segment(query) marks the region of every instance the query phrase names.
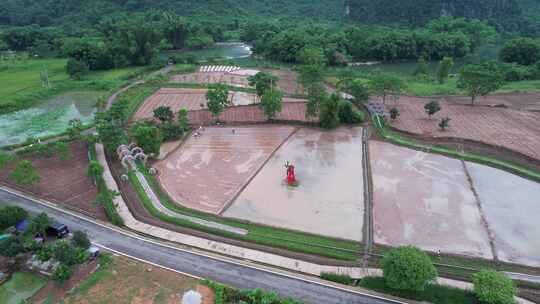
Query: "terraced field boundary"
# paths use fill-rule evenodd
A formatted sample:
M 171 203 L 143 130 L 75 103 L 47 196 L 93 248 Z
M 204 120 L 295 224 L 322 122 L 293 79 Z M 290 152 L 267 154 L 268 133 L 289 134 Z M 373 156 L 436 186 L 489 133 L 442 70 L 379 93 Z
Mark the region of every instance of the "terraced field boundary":
M 209 233 L 233 239 L 255 243 L 287 250 L 326 257 L 344 261 L 357 262 L 362 250 L 359 242 L 338 239 L 291 230 L 267 226 L 217 216 L 178 206 L 163 192 L 154 176 L 150 175 L 144 167 L 138 167 L 160 200 L 163 206 L 176 213 L 242 229 L 248 230 L 248 235 L 240 235 L 221 230 L 199 225 L 195 223 L 166 215 L 162 213 L 154 207 L 151 201 L 133 172 L 128 173 L 131 183 L 135 189 L 143 205 L 151 215 L 163 221 L 168 223 Z
M 394 144 L 430 153 L 442 154 L 442 155 L 486 165 L 510 172 L 528 179 L 535 181 L 540 182 L 540 172 L 536 170 L 514 163 L 475 153 L 463 152 L 444 146 L 429 145 L 420 143 L 415 140 L 404 137 L 392 131 L 386 126 L 382 117 L 378 115 L 373 115 L 372 118 L 378 134 L 383 138 Z

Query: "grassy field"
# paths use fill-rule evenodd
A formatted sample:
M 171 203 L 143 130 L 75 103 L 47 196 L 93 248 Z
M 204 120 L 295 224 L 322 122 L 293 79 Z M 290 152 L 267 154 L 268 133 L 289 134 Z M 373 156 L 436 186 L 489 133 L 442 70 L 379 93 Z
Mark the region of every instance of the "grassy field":
M 15 304 L 24 303 L 25 300 L 29 298 L 46 284 L 47 280 L 44 278 L 33 274 L 22 272 L 16 272 L 8 281 L 0 286 L 0 303 L 5 304 Z
M 94 72 L 89 73 L 82 81 L 77 81 L 70 79 L 65 70 L 66 59 L 12 59 L 0 61 L 0 94 L 0 114 L 31 107 L 55 96 L 68 91 L 83 90 L 87 90 L 110 91 L 124 84 L 131 77 L 137 76 L 145 70 L 141 67 L 136 67 Z M 41 72 L 47 71 L 51 88 L 43 87 L 41 81 Z
M 100 257 L 100 268 L 87 279 L 79 284 L 76 288 L 69 292 L 62 302 L 67 304 L 86 303 L 154 303 L 158 304 L 165 303 L 180 303 L 183 293 L 196 287 L 198 280 L 143 263 L 126 258 L 105 254 Z

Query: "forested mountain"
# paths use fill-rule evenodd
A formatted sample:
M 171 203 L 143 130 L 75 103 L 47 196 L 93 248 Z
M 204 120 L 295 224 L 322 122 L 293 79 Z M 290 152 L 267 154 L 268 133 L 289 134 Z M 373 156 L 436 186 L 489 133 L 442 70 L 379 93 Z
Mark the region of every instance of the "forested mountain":
M 346 4 L 349 6 L 350 14 L 351 19 L 358 22 L 369 23 L 411 25 L 422 25 L 431 20 L 443 16 L 448 16 L 472 18 L 491 21 L 490 23 L 500 29 L 504 29 L 510 31 L 516 31 L 525 26 L 524 13 L 521 5 L 525 3 L 529 9 L 532 6 L 538 5 L 538 0 L 423 0 L 402 0 L 398 1 L 392 0 L 348 0 Z

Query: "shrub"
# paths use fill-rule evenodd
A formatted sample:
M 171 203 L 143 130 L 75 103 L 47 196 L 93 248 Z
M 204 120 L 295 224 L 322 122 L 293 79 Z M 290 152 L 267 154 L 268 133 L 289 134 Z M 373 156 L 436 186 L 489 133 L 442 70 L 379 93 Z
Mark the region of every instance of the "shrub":
M 100 163 L 99 163 L 96 161 L 92 160 L 89 164 L 87 170 L 87 176 L 94 179 L 97 179 L 102 176 L 103 170 L 104 170 Z
M 69 76 L 73 79 L 78 80 L 80 80 L 88 73 L 89 69 L 87 65 L 83 62 L 72 58 L 67 61 L 66 66 L 66 71 Z
M 147 122 L 139 122 L 132 127 L 131 132 L 137 143 L 147 154 L 159 154 L 160 148 L 163 138 L 161 132 L 158 128 Z
M 14 236 L 0 241 L 0 256 L 12 257 L 17 255 L 17 254 L 25 252 L 24 243 L 23 238 L 20 236 Z
M 14 225 L 28 217 L 28 213 L 22 208 L 15 206 L 5 206 L 7 207 L 0 208 L 0 230 L 2 230 Z
M 69 145 L 65 142 L 61 141 L 59 141 L 54 144 L 54 149 L 59 155 L 59 159 L 62 160 L 68 160 L 72 158 L 72 156 Z
M 44 213 L 40 213 L 39 215 L 33 218 L 26 232 L 29 235 L 34 236 L 34 235 L 39 233 L 41 234 L 45 234 L 46 230 L 50 225 L 53 222 L 51 218 L 50 218 Z
M 61 284 L 63 283 L 71 277 L 72 273 L 72 272 L 71 268 L 65 265 L 59 265 L 55 270 L 52 277 L 54 281 L 55 281 Z
M 69 243 L 63 240 L 59 240 L 52 247 L 52 254 L 55 260 L 56 260 L 63 264 L 71 266 L 77 264 L 77 249 Z
M 91 243 L 86 233 L 82 231 L 76 231 L 73 233 L 73 237 L 72 239 L 73 243 L 75 246 L 86 250 L 87 249 L 90 247 Z
M 482 302 L 488 304 L 511 304 L 515 303 L 514 297 L 516 293 L 516 289 L 512 280 L 501 273 L 491 270 L 483 270 L 473 275 L 474 291 L 477 298 Z
M 169 106 L 161 106 L 154 109 L 153 114 L 154 118 L 155 118 L 162 122 L 169 122 L 173 120 L 174 114 Z
M 352 104 L 350 102 L 343 100 L 342 99 L 339 103 L 338 115 L 341 123 L 351 124 L 358 123 L 362 122 L 364 117 L 363 118 L 363 113 L 354 109 Z
M 432 101 L 424 105 L 425 112 L 426 112 L 431 119 L 432 114 L 433 115 L 441 110 L 441 107 L 438 101 Z
M 183 108 L 179 110 L 178 115 L 178 122 L 183 131 L 185 131 L 189 130 L 188 109 Z
M 430 259 L 426 253 L 412 246 L 403 246 L 392 250 L 385 255 L 382 261 L 383 274 L 388 287 L 396 289 L 421 291 L 424 290 L 427 284 L 435 279 L 437 275 L 437 272 Z
M 326 98 L 321 102 L 320 109 L 320 124 L 322 128 L 328 129 L 332 129 L 338 126 L 339 122 L 339 107 L 340 97 L 336 94 L 331 94 L 330 98 Z
M 15 156 L 9 154 L 4 152 L 0 151 L 0 170 L 1 170 L 7 165 L 11 162 L 15 160 L 16 159 Z
M 446 130 L 447 127 L 448 129 L 449 123 L 449 122 L 451 119 L 447 117 L 443 118 L 442 118 L 439 124 L 439 128 L 440 127 L 442 131 Z
M 355 282 L 354 281 L 350 276 L 341 274 L 333 273 L 321 273 L 320 277 L 325 280 L 326 280 L 343 284 L 347 285 L 351 285 Z
M 399 117 L 400 113 L 398 109 L 394 107 L 394 108 L 391 109 L 389 113 L 390 113 L 390 118 L 393 120 L 397 119 Z
M 175 140 L 181 138 L 181 137 L 183 133 L 183 129 L 177 124 L 175 124 L 171 122 L 165 122 L 159 126 L 159 128 L 163 137 L 163 141 Z
M 23 160 L 18 163 L 16 167 L 10 175 L 10 178 L 14 180 L 17 184 L 25 186 L 32 185 L 40 181 L 40 177 L 31 162 L 27 160 Z
M 53 255 L 53 251 L 51 247 L 52 246 L 46 245 L 44 246 L 38 250 L 36 254 L 38 259 L 41 261 L 47 261 L 51 259 Z

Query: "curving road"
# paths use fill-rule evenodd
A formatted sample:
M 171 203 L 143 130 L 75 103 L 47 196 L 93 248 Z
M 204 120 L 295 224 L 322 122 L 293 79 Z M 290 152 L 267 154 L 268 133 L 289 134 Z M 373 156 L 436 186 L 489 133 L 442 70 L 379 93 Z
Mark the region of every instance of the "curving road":
M 9 192 L 4 189 L 0 188 L 0 206 L 11 204 L 20 206 L 32 213 L 46 212 L 52 218 L 67 225 L 72 230 L 81 230 L 86 231 L 94 242 L 121 253 L 178 271 L 220 282 L 238 288 L 245 288 L 249 289 L 260 288 L 267 290 L 274 290 L 283 296 L 298 299 L 310 303 L 334 303 L 377 304 L 402 303 L 402 302 L 377 297 L 302 279 L 222 259 L 218 259 L 186 250 L 170 247 L 159 242 L 143 238 L 98 224 L 86 218 L 37 203 L 29 199 Z

